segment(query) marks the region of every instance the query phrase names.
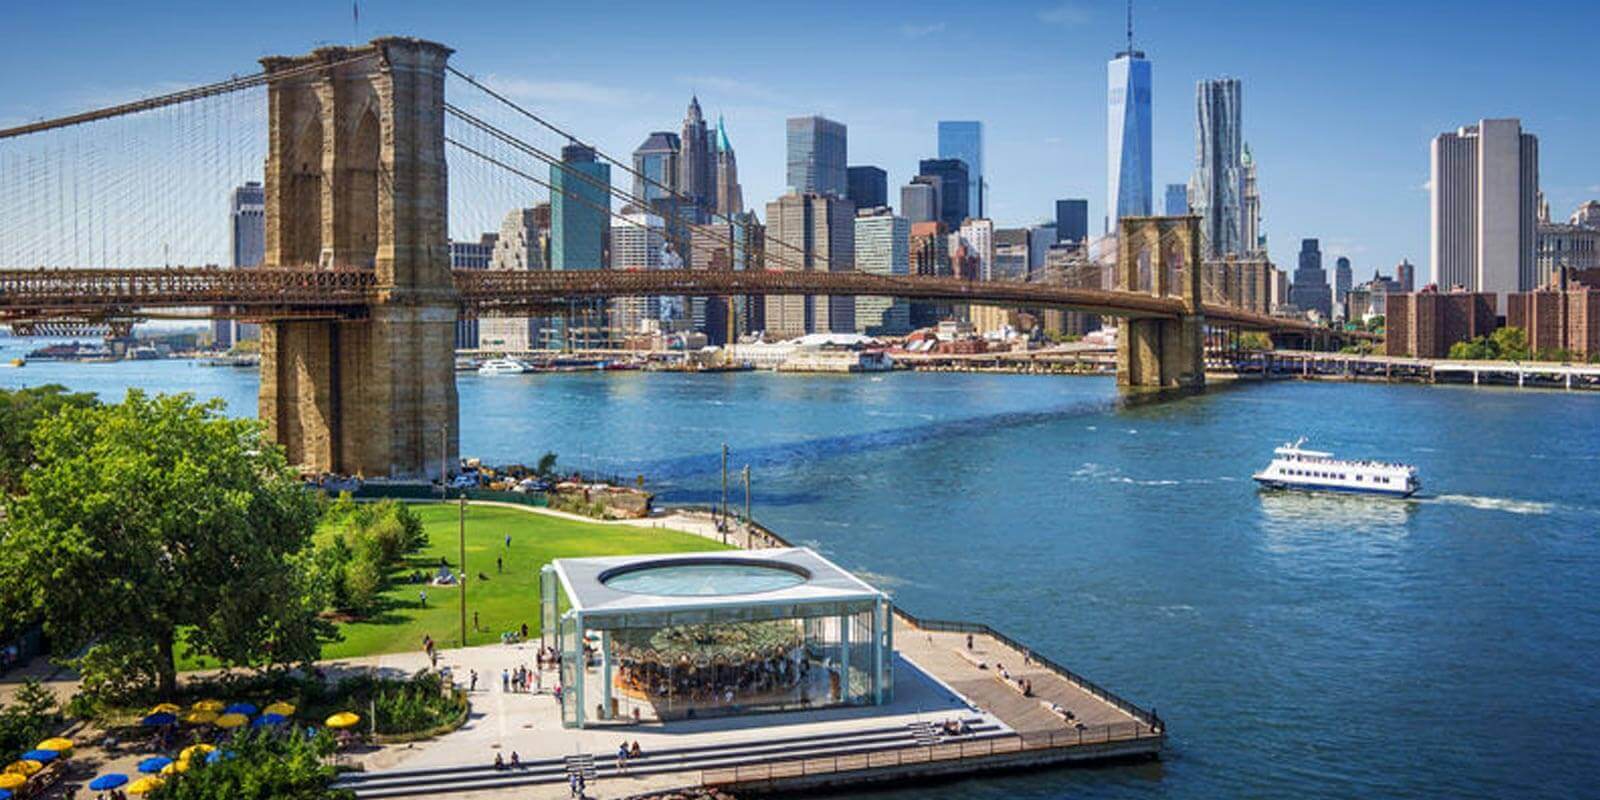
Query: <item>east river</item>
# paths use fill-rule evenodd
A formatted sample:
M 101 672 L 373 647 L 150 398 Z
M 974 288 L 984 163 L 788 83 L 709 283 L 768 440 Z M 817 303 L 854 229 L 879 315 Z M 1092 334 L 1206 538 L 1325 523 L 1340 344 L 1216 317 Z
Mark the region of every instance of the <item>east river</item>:
M 878 377 L 803 377 L 757 373 L 702 375 L 628 373 L 459 378 L 463 451 L 491 462 L 530 461 L 553 449 L 566 465 L 646 477 L 667 502 L 708 503 L 719 491 L 720 444 L 729 443 L 733 468 L 752 465 L 755 516 L 797 542 L 813 545 L 894 593 L 916 615 L 986 621 L 1166 718 L 1171 747 L 1160 763 L 1025 774 L 874 794 L 878 797 L 1232 798 L 1237 797 L 1576 797 L 1595 791 L 1600 762 L 1600 398 L 1591 393 L 1289 382 L 1222 390 L 1166 404 L 1120 407 L 1110 379 L 897 373 Z M 1301 435 L 1342 455 L 1408 460 L 1419 466 L 1427 495 L 1419 501 L 1258 494 L 1248 476 L 1268 461 L 1273 446 Z M 222 397 L 234 415 L 255 413 L 256 372 L 163 361 L 105 364 L 35 364 L 0 371 L 0 387 L 56 382 L 114 399 L 130 386 Z M 24 345 L 0 339 L 0 358 L 11 359 Z

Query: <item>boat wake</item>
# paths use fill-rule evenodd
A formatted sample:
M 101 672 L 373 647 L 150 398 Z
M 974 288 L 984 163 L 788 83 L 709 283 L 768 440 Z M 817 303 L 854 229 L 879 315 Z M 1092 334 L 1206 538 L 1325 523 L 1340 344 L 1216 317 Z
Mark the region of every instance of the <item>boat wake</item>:
M 1553 512 L 1557 506 L 1553 503 L 1471 495 L 1444 494 L 1428 497 L 1415 498 L 1421 501 L 1465 506 L 1481 510 L 1490 510 L 1529 515 L 1544 515 Z

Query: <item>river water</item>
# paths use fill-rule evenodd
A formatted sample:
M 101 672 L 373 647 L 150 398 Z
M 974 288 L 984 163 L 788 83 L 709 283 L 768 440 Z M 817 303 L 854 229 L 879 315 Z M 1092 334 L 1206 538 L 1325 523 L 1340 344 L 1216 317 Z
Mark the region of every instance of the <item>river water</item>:
M 1110 379 L 901 373 L 872 377 L 808 377 L 755 373 L 702 376 L 631 373 L 460 378 L 464 452 L 491 461 L 528 460 L 553 449 L 565 464 L 647 477 L 668 502 L 709 503 L 718 493 L 721 442 L 730 444 L 732 466 L 752 465 L 755 515 L 794 541 L 812 545 L 884 587 L 916 615 L 986 621 L 1167 719 L 1171 748 L 1160 763 L 1015 775 L 875 794 L 879 797 L 1198 798 L 1269 797 L 1574 797 L 1592 793 L 1600 768 L 1600 423 L 1600 394 L 1501 389 L 1285 382 L 1228 389 L 1165 404 L 1121 407 Z M 1259 494 L 1249 479 L 1277 443 L 1300 436 L 1340 454 L 1401 459 L 1419 465 L 1427 496 L 1417 502 Z M 114 398 L 129 386 L 223 397 L 231 414 L 255 413 L 255 372 L 165 361 L 92 365 L 36 363 L 0 371 L 0 387 L 54 381 Z

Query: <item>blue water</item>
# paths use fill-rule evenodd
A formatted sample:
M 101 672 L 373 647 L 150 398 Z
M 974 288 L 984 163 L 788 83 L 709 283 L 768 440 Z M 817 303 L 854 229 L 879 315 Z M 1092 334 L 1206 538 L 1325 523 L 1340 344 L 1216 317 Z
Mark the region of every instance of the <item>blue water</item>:
M 752 464 L 755 514 L 793 540 L 814 545 L 883 586 L 914 614 L 987 621 L 1168 719 L 1172 747 L 1160 763 L 1026 774 L 904 790 L 879 797 L 1223 798 L 1244 797 L 1592 797 L 1600 767 L 1600 437 L 1600 395 L 1483 388 L 1284 383 L 1233 389 L 1161 405 L 1120 407 L 1109 379 L 913 374 L 824 378 L 751 373 L 707 376 L 636 374 L 460 377 L 464 451 L 493 461 L 530 460 L 551 449 L 566 463 L 647 477 L 670 500 L 705 503 L 717 494 L 720 443 L 729 443 L 734 467 Z M 1277 444 L 1300 435 L 1336 453 L 1416 462 L 1426 483 L 1422 501 L 1259 494 L 1248 478 Z M 255 412 L 254 372 L 157 362 L 97 365 L 36 364 L 0 372 L 0 386 L 56 381 L 116 396 L 129 385 L 222 396 L 234 414 Z

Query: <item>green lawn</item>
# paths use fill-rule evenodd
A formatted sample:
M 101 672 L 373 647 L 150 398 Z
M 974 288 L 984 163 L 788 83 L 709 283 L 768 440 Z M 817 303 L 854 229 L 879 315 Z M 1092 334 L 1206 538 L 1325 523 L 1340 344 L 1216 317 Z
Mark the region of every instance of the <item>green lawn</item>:
M 498 643 L 501 633 L 528 624 L 531 636 L 539 635 L 539 571 L 554 558 L 684 552 L 730 549 L 725 545 L 703 537 L 677 531 L 575 521 L 513 508 L 475 505 L 467 508 L 466 555 L 470 579 L 468 591 L 468 645 Z M 427 585 L 427 606 L 419 606 L 421 584 L 407 583 L 404 576 L 421 569 L 431 578 L 443 556 L 454 572 L 458 566 L 458 507 L 418 503 L 412 507 L 423 521 L 430 543 L 394 575 L 379 612 L 367 620 L 339 625 L 342 640 L 324 646 L 323 658 L 341 658 L 420 649 L 423 635 L 428 634 L 443 647 L 456 647 L 459 642 L 458 588 Z M 181 670 L 216 666 L 186 655 L 181 656 Z M 479 629 L 472 630 L 472 613 L 478 612 Z M 497 569 L 496 557 L 503 559 L 503 569 Z M 505 535 L 511 534 L 511 546 L 505 546 Z
M 499 642 L 501 633 L 528 624 L 532 636 L 539 632 L 539 571 L 554 558 L 701 551 L 728 548 L 721 544 L 693 534 L 623 525 L 605 525 L 575 521 L 506 507 L 470 506 L 467 513 L 466 556 L 470 578 L 467 601 L 469 646 Z M 343 640 L 324 647 L 323 658 L 336 658 L 419 649 L 425 632 L 442 646 L 453 647 L 459 643 L 459 589 L 427 585 L 427 607 L 419 606 L 419 586 L 398 578 L 384 594 L 386 608 L 369 621 L 340 625 Z M 443 556 L 454 571 L 458 565 L 458 510 L 454 505 L 413 505 L 423 522 L 431 544 L 413 558 L 401 575 L 421 568 L 431 577 Z M 478 613 L 479 627 L 475 632 L 471 626 L 473 612 Z M 503 559 L 503 569 L 497 569 L 496 558 Z M 511 535 L 510 547 L 505 546 L 505 535 Z

